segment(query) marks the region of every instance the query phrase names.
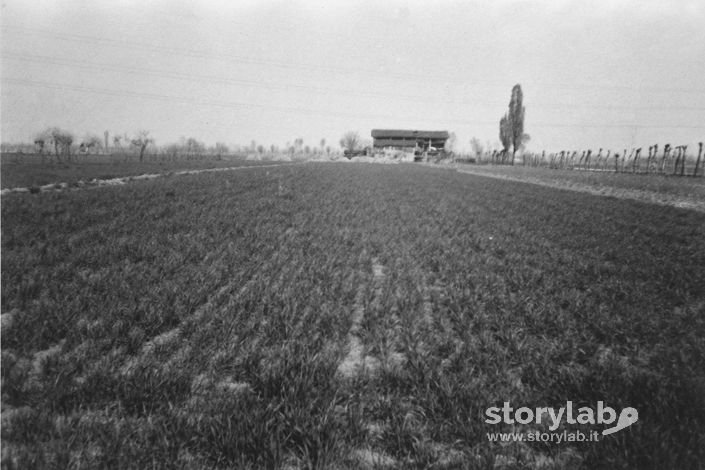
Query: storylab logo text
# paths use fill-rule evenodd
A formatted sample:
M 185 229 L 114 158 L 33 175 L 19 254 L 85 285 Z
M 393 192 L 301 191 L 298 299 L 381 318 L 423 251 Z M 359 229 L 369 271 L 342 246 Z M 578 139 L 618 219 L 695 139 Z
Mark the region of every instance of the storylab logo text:
M 606 436 L 622 430 L 638 421 L 638 413 L 636 409 L 631 407 L 623 408 L 619 413 L 613 408 L 605 405 L 603 401 L 598 401 L 595 407 L 584 406 L 576 407 L 572 401 L 567 401 L 565 405 L 558 408 L 552 407 L 539 407 L 535 408 L 523 407 L 516 408 L 512 407 L 510 402 L 504 402 L 503 407 L 488 407 L 485 412 L 485 422 L 492 425 L 504 423 L 508 425 L 519 424 L 526 425 L 530 424 L 543 425 L 548 425 L 548 430 L 554 432 L 558 430 L 564 422 L 569 425 L 603 425 L 608 426 L 602 430 L 601 435 Z M 512 433 L 508 436 L 499 440 L 506 441 L 512 441 L 535 440 L 535 434 L 543 436 L 540 440 L 544 442 L 587 441 L 597 441 L 597 432 L 593 430 L 585 433 L 579 430 L 571 431 L 571 436 L 567 436 L 568 431 L 564 430 L 554 436 L 548 433 Z M 493 437 L 488 433 L 489 440 L 498 440 Z

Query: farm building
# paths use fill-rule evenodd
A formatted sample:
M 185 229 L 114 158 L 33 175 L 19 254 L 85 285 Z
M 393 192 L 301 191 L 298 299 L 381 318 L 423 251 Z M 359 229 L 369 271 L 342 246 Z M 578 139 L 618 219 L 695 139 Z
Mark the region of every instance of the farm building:
M 442 150 L 449 136 L 448 131 L 430 131 L 408 130 L 378 129 L 373 129 L 371 133 L 373 140 L 373 147 L 377 149 L 392 148 L 405 150 L 406 149 L 417 149 L 419 153 L 426 152 L 432 147 L 437 150 Z

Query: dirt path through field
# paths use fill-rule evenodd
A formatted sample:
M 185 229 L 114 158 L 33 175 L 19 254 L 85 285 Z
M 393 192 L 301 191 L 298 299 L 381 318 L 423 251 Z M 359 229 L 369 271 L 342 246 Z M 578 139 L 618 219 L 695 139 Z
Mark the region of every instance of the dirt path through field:
M 242 170 L 258 168 L 267 168 L 296 165 L 300 163 L 276 163 L 278 164 L 264 165 L 238 166 L 232 167 L 212 168 L 192 170 L 185 170 L 162 173 L 145 174 L 133 176 L 127 176 L 108 179 L 93 179 L 89 181 L 85 181 L 81 180 L 71 185 L 65 182 L 52 183 L 32 188 L 28 187 L 22 187 L 8 188 L 0 190 L 0 196 L 4 196 L 12 193 L 22 193 L 56 191 L 84 189 L 109 186 L 121 186 L 131 182 L 143 180 L 149 180 L 167 176 L 178 176 L 199 174 L 203 173 Z
M 360 286 L 357 293 L 355 303 L 353 309 L 353 321 L 348 334 L 348 345 L 347 343 L 348 354 L 338 366 L 338 374 L 344 378 L 351 378 L 360 370 L 364 371 L 368 369 L 374 370 L 379 367 L 379 361 L 375 358 L 364 355 L 364 348 L 360 336 L 361 324 L 364 318 L 365 311 L 364 300 L 364 286 Z M 372 303 L 381 296 L 382 287 L 381 284 L 385 277 L 385 267 L 379 263 L 377 259 L 373 259 L 372 264 L 374 291 L 374 297 Z
M 693 210 L 705 213 L 705 201 L 697 199 L 654 191 L 603 186 L 594 186 L 574 181 L 563 180 L 559 178 L 545 179 L 526 175 L 519 177 L 500 173 L 492 170 L 465 168 L 456 168 L 457 172 L 499 179 L 533 184 L 548 187 L 588 193 L 601 196 L 609 196 L 624 199 L 628 199 Z

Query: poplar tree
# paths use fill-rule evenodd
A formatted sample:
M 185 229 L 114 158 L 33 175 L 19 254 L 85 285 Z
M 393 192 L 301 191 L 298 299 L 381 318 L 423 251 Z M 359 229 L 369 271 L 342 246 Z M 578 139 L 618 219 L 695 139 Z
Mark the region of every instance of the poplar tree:
M 524 135 L 524 124 L 525 108 L 523 105 L 523 94 L 520 84 L 516 84 L 512 89 L 508 112 L 504 115 L 500 121 L 500 140 L 504 148 L 504 154 L 508 152 L 510 145 L 512 148 L 512 165 L 514 162 L 514 157 L 516 152 L 523 143 Z
M 523 105 L 523 93 L 519 84 L 513 86 L 508 115 L 510 120 L 513 149 L 512 156 L 512 165 L 514 161 L 514 155 L 521 145 L 524 132 L 524 123 L 525 109 Z

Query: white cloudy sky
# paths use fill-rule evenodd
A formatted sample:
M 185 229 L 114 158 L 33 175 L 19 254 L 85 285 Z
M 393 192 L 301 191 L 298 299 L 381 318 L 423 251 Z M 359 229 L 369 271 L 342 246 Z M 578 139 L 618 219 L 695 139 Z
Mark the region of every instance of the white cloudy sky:
M 499 117 L 506 111 L 512 86 L 520 82 L 524 92 L 527 131 L 532 137 L 531 150 L 555 150 L 605 147 L 621 151 L 624 147 L 667 143 L 692 145 L 705 138 L 705 3 L 701 0 L 641 1 L 632 0 L 590 1 L 343 1 L 306 0 L 294 1 L 36 1 L 12 0 L 2 2 L 0 13 L 2 68 L 1 129 L 3 142 L 29 141 L 42 127 L 59 126 L 80 135 L 149 130 L 162 145 L 189 135 L 206 142 L 284 144 L 297 138 L 314 147 L 323 138 L 335 145 L 346 130 L 356 130 L 368 137 L 371 128 L 445 129 L 456 132 L 461 148 L 473 137 L 496 143 Z

